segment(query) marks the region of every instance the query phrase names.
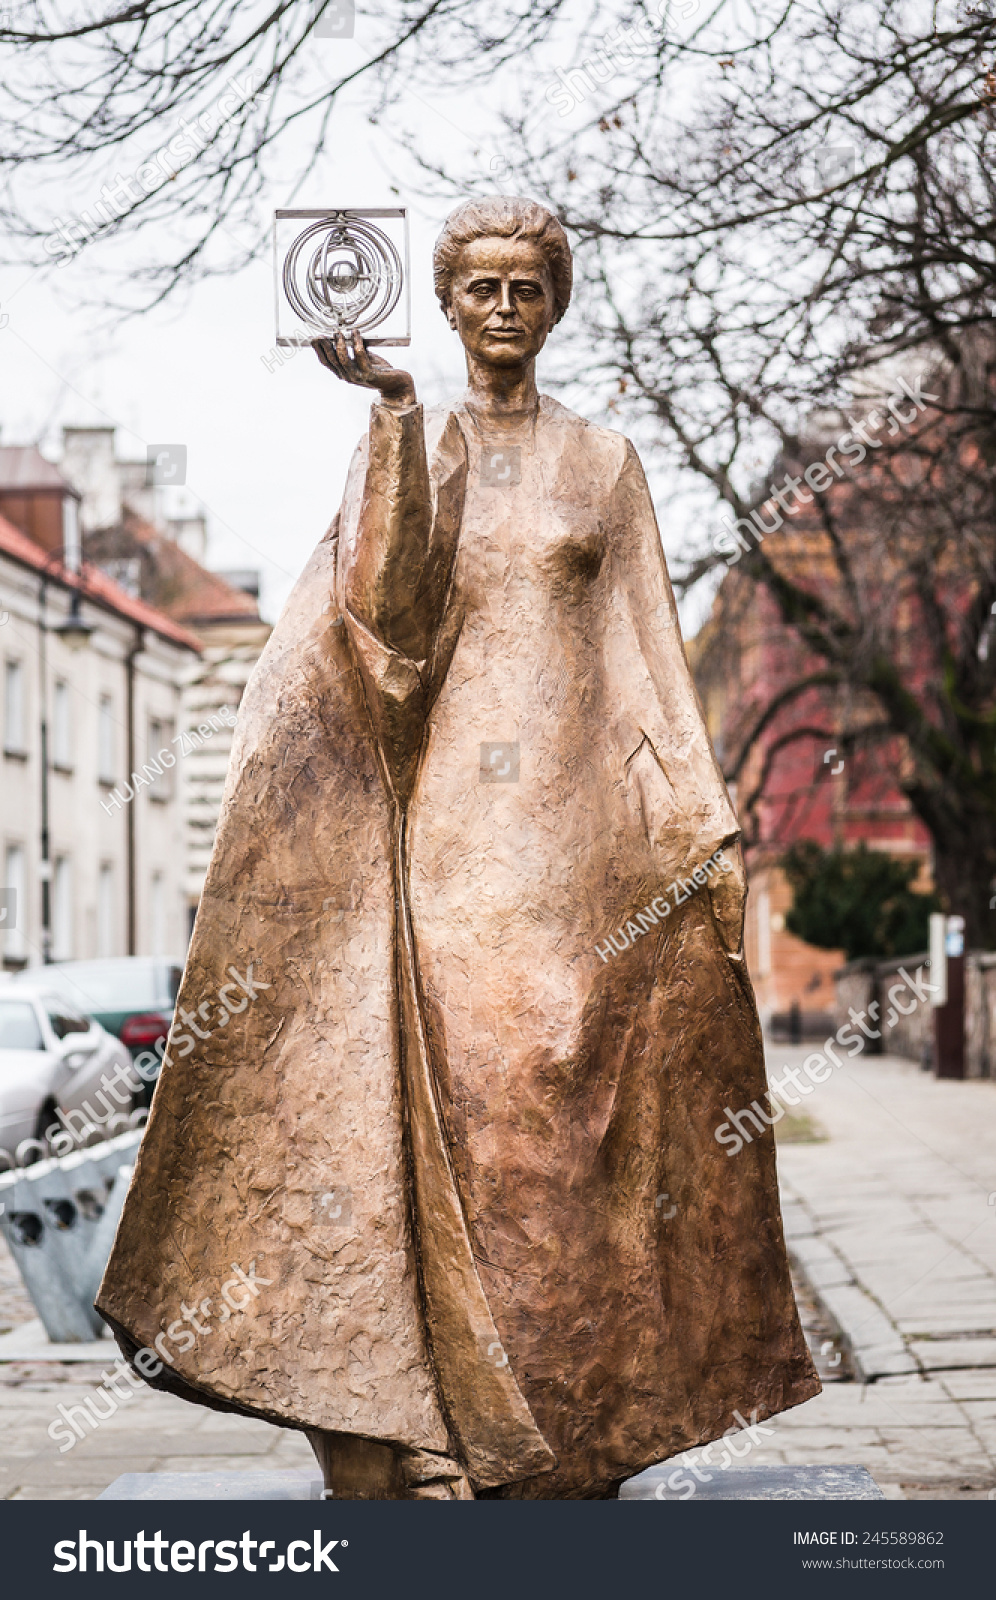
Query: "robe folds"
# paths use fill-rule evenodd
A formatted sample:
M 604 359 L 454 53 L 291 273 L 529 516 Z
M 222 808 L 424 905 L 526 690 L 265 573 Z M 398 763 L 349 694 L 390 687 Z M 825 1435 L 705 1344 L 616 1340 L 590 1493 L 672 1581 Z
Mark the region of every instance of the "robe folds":
M 820 1389 L 798 1323 L 783 1241 L 770 1128 L 730 1155 L 715 1130 L 766 1090 L 760 1031 L 741 946 L 745 888 L 737 826 L 685 661 L 650 494 L 633 446 L 543 397 L 533 417 L 497 423 L 465 401 L 429 412 L 375 406 L 336 520 L 300 579 L 244 694 L 217 836 L 161 1077 L 98 1304 L 129 1358 L 146 1346 L 149 1381 L 210 1406 L 457 1457 L 479 1495 L 598 1498 L 644 1467 L 807 1399 Z

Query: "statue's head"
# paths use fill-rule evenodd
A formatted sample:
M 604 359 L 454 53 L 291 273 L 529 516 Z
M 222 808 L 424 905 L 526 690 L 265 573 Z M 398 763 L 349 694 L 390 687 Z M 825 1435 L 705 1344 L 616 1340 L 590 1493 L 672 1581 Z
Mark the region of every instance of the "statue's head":
M 492 366 L 518 366 L 536 357 L 551 329 L 564 314 L 570 301 L 573 273 L 570 247 L 564 230 L 550 211 L 534 202 L 517 198 L 500 197 L 463 203 L 449 216 L 437 241 L 433 259 L 435 292 L 451 327 L 458 332 L 470 356 Z

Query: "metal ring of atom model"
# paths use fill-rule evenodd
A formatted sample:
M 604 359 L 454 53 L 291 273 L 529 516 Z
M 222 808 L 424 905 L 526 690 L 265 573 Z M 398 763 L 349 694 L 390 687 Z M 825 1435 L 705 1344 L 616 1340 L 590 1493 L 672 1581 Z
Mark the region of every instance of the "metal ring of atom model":
M 301 320 L 327 334 L 347 329 L 366 333 L 384 321 L 396 307 L 403 284 L 401 259 L 391 239 L 381 230 L 365 220 L 340 214 L 313 221 L 297 238 L 287 252 L 281 277 L 289 304 Z M 308 244 L 319 240 L 300 279 L 302 256 Z

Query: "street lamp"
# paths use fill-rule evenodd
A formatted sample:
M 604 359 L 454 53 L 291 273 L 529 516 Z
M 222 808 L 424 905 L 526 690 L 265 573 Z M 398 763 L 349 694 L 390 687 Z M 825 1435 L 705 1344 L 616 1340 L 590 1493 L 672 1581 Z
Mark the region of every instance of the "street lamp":
M 80 591 L 73 589 L 71 596 L 69 613 L 65 620 L 51 630 L 57 636 L 73 651 L 77 651 L 86 645 L 95 630 L 93 626 L 83 619 L 80 609 Z

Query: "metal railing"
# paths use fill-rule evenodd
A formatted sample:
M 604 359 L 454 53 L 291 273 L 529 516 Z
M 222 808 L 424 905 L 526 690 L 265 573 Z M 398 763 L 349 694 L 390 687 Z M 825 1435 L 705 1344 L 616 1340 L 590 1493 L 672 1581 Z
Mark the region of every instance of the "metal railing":
M 49 1338 L 54 1343 L 89 1343 L 102 1335 L 104 1324 L 92 1306 L 114 1237 L 143 1130 L 137 1128 L 105 1142 L 0 1175 L 0 1229 Z

